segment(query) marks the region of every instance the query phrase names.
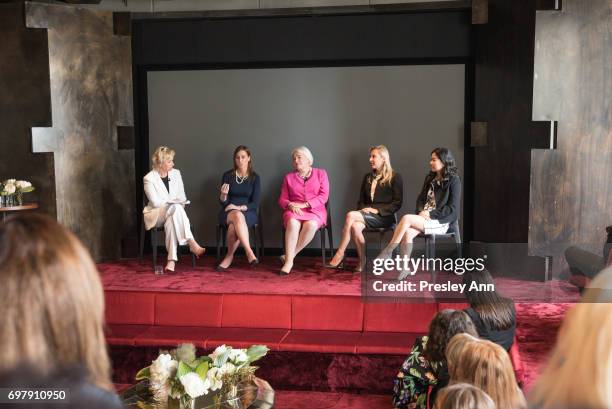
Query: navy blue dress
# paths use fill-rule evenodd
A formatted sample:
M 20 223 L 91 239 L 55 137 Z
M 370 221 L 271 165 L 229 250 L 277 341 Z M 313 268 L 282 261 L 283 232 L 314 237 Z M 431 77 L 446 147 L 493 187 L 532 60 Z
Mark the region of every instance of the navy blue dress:
M 251 174 L 242 184 L 237 184 L 234 169 L 224 173 L 222 177 L 222 184 L 229 183 L 229 192 L 225 201 L 219 201 L 222 207 L 218 217 L 219 224 L 227 224 L 227 214 L 224 210 L 227 205 L 232 204 L 239 206 L 246 205 L 249 210 L 243 211 L 248 227 L 257 224 L 257 211 L 260 201 L 260 181 L 259 176 L 255 173 Z

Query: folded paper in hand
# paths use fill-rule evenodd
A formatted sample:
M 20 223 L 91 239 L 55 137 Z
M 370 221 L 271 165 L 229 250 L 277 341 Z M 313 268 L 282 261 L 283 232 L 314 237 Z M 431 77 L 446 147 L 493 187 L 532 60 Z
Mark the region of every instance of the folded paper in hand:
M 167 202 L 170 204 L 178 204 L 185 205 L 190 204 L 190 201 L 188 200 L 184 200 L 184 201 L 177 199 L 173 200 Z

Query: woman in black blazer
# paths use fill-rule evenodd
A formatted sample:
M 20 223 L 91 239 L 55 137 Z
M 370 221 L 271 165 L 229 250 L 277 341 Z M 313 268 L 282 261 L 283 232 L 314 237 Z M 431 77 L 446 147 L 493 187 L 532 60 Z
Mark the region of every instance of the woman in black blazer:
M 364 176 L 361 186 L 357 209 L 347 213 L 340 243 L 337 251 L 326 267 L 331 268 L 343 268 L 345 251 L 352 237 L 354 240 L 359 258 L 359 262 L 355 271 L 361 273 L 365 259 L 363 248 L 365 241 L 362 232 L 364 228 L 380 228 L 389 227 L 395 223 L 395 213 L 402 207 L 403 193 L 403 185 L 401 175 L 393 171 L 388 150 L 383 144 L 370 148 L 370 163 L 372 171 Z
M 438 147 L 431 152 L 430 165 L 430 173 L 426 176 L 423 186 L 416 203 L 416 214 L 407 214 L 402 217 L 395 230 L 391 242 L 377 258 L 386 258 L 392 254 L 392 250 L 401 243 L 407 246 L 402 246 L 402 253 L 410 258 L 412 240 L 420 233 L 431 234 L 443 234 L 447 232 L 450 224 L 458 220 L 460 211 L 461 195 L 461 181 L 457 173 L 454 157 L 449 149 Z

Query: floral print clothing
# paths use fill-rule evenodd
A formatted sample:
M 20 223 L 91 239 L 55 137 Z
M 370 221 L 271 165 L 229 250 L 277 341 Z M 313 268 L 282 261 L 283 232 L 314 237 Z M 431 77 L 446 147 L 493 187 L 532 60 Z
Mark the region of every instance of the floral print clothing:
M 404 362 L 394 381 L 393 407 L 396 409 L 427 409 L 427 397 L 430 386 L 435 387 L 442 383 L 445 385 L 448 381 L 448 377 L 445 362 L 431 362 L 427 360 L 423 354 L 428 338 L 427 336 L 417 338 L 408 356 Z

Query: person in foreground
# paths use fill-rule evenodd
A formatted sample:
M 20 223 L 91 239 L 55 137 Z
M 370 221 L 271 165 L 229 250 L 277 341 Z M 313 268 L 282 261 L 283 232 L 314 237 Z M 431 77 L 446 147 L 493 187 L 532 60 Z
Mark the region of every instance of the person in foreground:
M 2 324 L 0 328 L 0 340 L 3 356 L 0 360 L 0 373 L 27 366 L 33 367 L 43 376 L 66 366 L 79 365 L 85 368 L 87 381 L 103 390 L 114 391 L 110 376 L 111 369 L 103 330 L 104 310 L 104 295 L 98 272 L 88 252 L 75 236 L 48 216 L 28 214 L 10 217 L 0 225 L 0 308 L 2 312 Z
M 143 211 L 145 228 L 149 230 L 155 227 L 164 226 L 166 247 L 168 255 L 165 269 L 174 273 L 175 264 L 178 259 L 177 252 L 178 245 L 188 245 L 191 252 L 199 257 L 206 251 L 196 241 L 191 231 L 189 220 L 184 209 L 187 202 L 180 170 L 174 169 L 174 161 L 175 151 L 165 146 L 159 146 L 152 155 L 152 170 L 144 176 L 144 190 L 149 202 Z
M 608 267 L 597 275 L 587 288 L 580 303 L 574 305 L 567 313 L 561 326 L 557 340 L 549 359 L 536 383 L 531 390 L 529 397 L 530 407 L 536 409 L 612 409 L 612 267 Z
M 257 212 L 260 201 L 260 178 L 253 170 L 250 150 L 246 146 L 240 145 L 233 152 L 234 165 L 233 169 L 223 174 L 219 200 L 222 208 L 218 218 L 219 224 L 227 225 L 227 253 L 225 257 L 217 267 L 217 271 L 226 271 L 231 264 L 235 253 L 239 245 L 243 246 L 248 262 L 253 267 L 259 263 L 250 245 L 249 234 L 249 227 L 258 223 L 258 216 Z
M 526 409 L 526 401 L 517 383 L 509 355 L 502 347 L 488 340 L 476 339 L 465 334 L 458 334 L 451 339 L 447 347 L 446 352 L 450 377 L 450 384 L 463 382 L 471 384 L 481 389 L 491 397 L 497 409 Z
M 356 210 L 351 211 L 347 213 L 340 243 L 337 251 L 326 267 L 331 268 L 343 268 L 346 249 L 352 237 L 355 243 L 359 261 L 355 272 L 362 272 L 365 261 L 364 248 L 365 240 L 362 232 L 364 228 L 387 228 L 395 224 L 395 213 L 402 207 L 403 193 L 403 185 L 401 175 L 393 171 L 388 150 L 383 144 L 370 148 L 370 164 L 372 171 L 365 175 L 362 182 Z
M 430 157 L 430 172 L 426 177 L 422 188 L 416 202 L 416 214 L 408 214 L 403 216 L 396 227 L 390 242 L 377 258 L 389 258 L 394 250 L 401 242 L 400 255 L 411 257 L 413 239 L 421 233 L 430 234 L 443 234 L 447 232 L 450 224 L 458 220 L 460 212 L 461 194 L 461 182 L 453 155 L 447 148 L 440 147 L 433 150 Z M 397 279 L 404 279 L 410 271 L 404 270 Z
M 395 409 L 424 409 L 428 407 L 428 397 L 432 403 L 436 398 L 436 392 L 447 384 L 449 379 L 446 362 L 445 351 L 447 343 L 454 335 L 465 333 L 476 337 L 476 329 L 465 312 L 447 309 L 440 312 L 432 319 L 427 336 L 417 338 L 408 356 L 404 362 L 394 381 L 393 405 Z M 427 393 L 432 389 L 429 397 Z
M 283 265 L 280 271 L 281 276 L 289 274 L 293 266 L 295 256 L 312 240 L 317 230 L 326 225 L 327 219 L 326 203 L 329 197 L 329 180 L 325 170 L 313 167 L 313 156 L 309 149 L 303 146 L 293 149 L 292 154 L 292 160 L 294 172 L 288 173 L 284 178 L 278 203 L 283 211 L 283 222 L 285 229 L 285 255 L 280 257 Z
M 501 346 L 508 351 L 512 346 L 514 339 L 516 327 L 516 315 L 514 303 L 511 299 L 506 298 L 500 295 L 496 290 L 492 291 L 487 291 L 467 290 L 465 294 L 470 306 L 465 311 L 470 317 L 477 329 L 480 338 L 489 340 Z M 466 272 L 463 278 L 463 282 L 469 290 L 472 283 L 477 284 L 479 289 L 481 284 L 494 284 L 493 278 L 487 270 L 479 271 L 475 270 L 470 272 Z
M 21 400 L 15 400 L 11 403 L 1 403 L 0 407 L 6 409 L 123 409 L 124 407 L 119 396 L 90 383 L 86 380 L 87 372 L 80 366 L 70 366 L 53 371 L 43 376 L 35 367 L 25 366 L 0 374 L 0 387 L 7 390 L 18 391 L 25 389 L 44 390 L 50 392 L 56 392 L 57 400 L 51 399 L 44 401 L 36 401 L 31 403 Z
M 437 396 L 434 408 L 437 409 L 495 409 L 495 404 L 488 394 L 487 394 L 479 388 L 466 383 L 456 383 L 440 390 Z

